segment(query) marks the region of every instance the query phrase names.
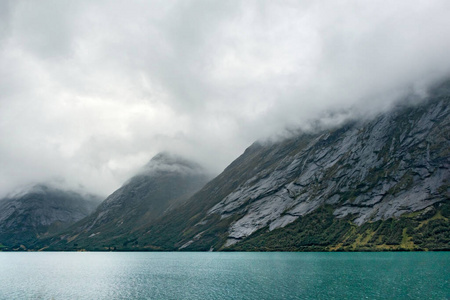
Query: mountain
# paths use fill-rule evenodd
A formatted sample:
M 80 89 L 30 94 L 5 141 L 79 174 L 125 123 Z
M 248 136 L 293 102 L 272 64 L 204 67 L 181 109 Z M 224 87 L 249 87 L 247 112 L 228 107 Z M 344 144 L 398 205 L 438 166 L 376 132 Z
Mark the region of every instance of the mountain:
M 149 218 L 146 214 L 158 194 L 164 194 L 178 186 L 177 195 L 186 189 L 176 182 L 180 177 L 173 178 L 168 174 L 164 180 L 152 175 L 140 183 L 138 176 L 108 198 L 95 213 L 75 226 L 65 235 L 52 240 L 48 249 L 61 250 L 85 249 L 90 250 L 178 250 L 201 251 L 214 250 L 235 251 L 357 251 L 406 250 L 450 250 L 450 107 L 450 83 L 445 83 L 430 90 L 427 98 L 420 101 L 410 98 L 398 104 L 394 109 L 365 120 L 352 120 L 338 127 L 297 134 L 283 140 L 274 142 L 256 142 L 221 173 L 188 199 L 180 202 L 175 206 L 162 206 Z M 137 187 L 152 184 L 152 193 Z M 142 206 L 143 195 L 148 195 L 152 199 Z
M 44 237 L 66 228 L 77 221 L 85 217 L 94 210 L 99 203 L 99 198 L 91 195 L 82 195 L 75 192 L 61 190 L 40 184 L 20 193 L 0 200 L 0 246 L 7 249 L 28 248 L 36 239 Z
M 255 251 L 278 250 L 312 251 L 357 250 L 437 250 L 450 249 L 450 115 L 450 84 L 446 83 L 430 91 L 428 99 L 414 103 L 399 104 L 395 109 L 368 120 L 356 120 L 348 122 L 342 126 L 313 133 L 303 133 L 279 142 L 253 144 L 221 174 L 192 197 L 182 206 L 170 212 L 133 236 L 136 240 L 137 249 L 178 250 L 250 250 Z
M 136 245 L 136 239 L 129 238 L 138 230 L 157 218 L 179 206 L 203 186 L 211 178 L 200 165 L 178 156 L 164 152 L 157 155 L 142 169 L 140 173 L 132 178 L 102 202 L 94 213 L 72 226 L 63 234 L 50 240 L 45 241 L 42 245 L 49 243 L 51 249 L 78 249 L 101 250 L 109 249 L 118 246 L 125 247 L 129 244 Z

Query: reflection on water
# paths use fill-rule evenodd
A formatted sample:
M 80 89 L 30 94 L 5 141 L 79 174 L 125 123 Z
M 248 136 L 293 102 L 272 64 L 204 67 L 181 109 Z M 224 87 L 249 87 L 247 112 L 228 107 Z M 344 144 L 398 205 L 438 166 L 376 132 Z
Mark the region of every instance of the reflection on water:
M 88 252 L 84 253 L 61 252 L 29 253 L 5 253 L 0 253 L 0 299 L 205 299 L 366 299 L 450 299 L 450 253 L 261 253 L 145 253 L 141 252 L 115 253 Z

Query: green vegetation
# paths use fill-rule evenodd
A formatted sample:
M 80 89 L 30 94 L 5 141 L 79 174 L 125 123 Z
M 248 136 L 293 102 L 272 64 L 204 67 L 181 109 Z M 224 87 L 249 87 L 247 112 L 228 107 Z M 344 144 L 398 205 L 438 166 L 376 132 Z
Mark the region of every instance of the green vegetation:
M 337 220 L 333 215 L 333 207 L 327 206 L 320 208 L 313 213 L 300 218 L 288 226 L 271 231 L 267 227 L 260 230 L 250 237 L 226 250 L 235 251 L 407 251 L 450 250 L 450 202 L 442 203 L 421 211 L 403 215 L 399 218 L 367 223 L 360 226 L 355 225 L 350 217 Z

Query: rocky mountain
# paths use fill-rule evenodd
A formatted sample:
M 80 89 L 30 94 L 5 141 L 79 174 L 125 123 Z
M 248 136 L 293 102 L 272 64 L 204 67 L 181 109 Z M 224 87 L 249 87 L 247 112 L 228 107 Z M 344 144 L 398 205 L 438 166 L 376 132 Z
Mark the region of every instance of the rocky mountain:
M 449 110 L 448 101 L 434 102 L 426 107 L 417 107 L 403 110 L 379 117 L 368 123 L 352 122 L 337 130 L 322 133 L 311 137 L 303 147 L 295 147 L 295 152 L 283 157 L 277 157 L 277 163 L 269 169 L 265 169 L 246 181 L 209 210 L 207 216 L 218 214 L 222 219 L 237 214 L 243 215 L 230 225 L 227 246 L 246 238 L 258 230 L 267 226 L 270 231 L 287 225 L 325 205 L 336 205 L 333 214 L 336 218 L 343 218 L 349 215 L 354 216 L 353 223 L 358 226 L 368 222 L 383 220 L 422 210 L 438 202 L 448 200 L 449 160 Z M 270 151 L 276 156 L 280 153 L 279 146 Z M 297 144 L 294 138 L 290 143 Z
M 250 147 L 221 174 L 196 194 L 182 207 L 168 214 L 141 232 L 136 237 L 140 245 L 152 249 L 185 250 L 343 250 L 450 249 L 450 106 L 450 84 L 446 83 L 430 91 L 428 99 L 415 104 L 403 102 L 390 112 L 381 114 L 369 120 L 358 120 L 350 121 L 340 127 L 311 133 L 304 133 L 275 143 L 255 143 Z
M 422 101 L 402 101 L 396 108 L 366 120 L 352 120 L 339 127 L 298 134 L 277 142 L 254 143 L 219 175 L 187 200 L 172 209 L 161 208 L 150 218 L 138 216 L 150 210 L 134 204 L 125 207 L 124 202 L 139 203 L 134 197 L 143 193 L 126 185 L 103 203 L 96 213 L 80 224 L 76 230 L 60 239 L 54 239 L 48 249 L 60 249 L 175 250 L 217 250 L 288 251 L 421 250 L 450 250 L 450 244 L 450 83 L 445 83 L 430 90 L 427 98 Z M 160 181 L 155 188 L 161 193 L 178 185 L 170 177 L 171 185 Z M 136 211 L 132 219 L 141 220 L 132 226 L 124 226 L 130 211 Z
M 96 207 L 100 203 L 100 199 L 91 195 L 82 195 L 78 193 L 70 191 L 65 191 L 47 186 L 42 185 L 36 185 L 27 190 L 0 200 L 0 245 L 2 248 L 13 249 L 21 247 L 26 248 L 30 246 L 36 239 L 44 237 L 66 228 L 70 225 L 90 214 Z
M 50 248 L 61 245 L 69 244 L 71 248 L 93 249 L 102 250 L 114 248 L 118 242 L 122 248 L 128 244 L 137 245 L 135 240 L 129 238 L 138 230 L 146 226 L 152 221 L 169 212 L 180 205 L 201 188 L 211 178 L 201 166 L 178 156 L 167 153 L 160 153 L 151 159 L 149 163 L 143 168 L 139 174 L 133 177 L 120 188 L 104 200 L 94 213 L 71 227 L 63 234 L 49 241 L 44 241 L 43 246 L 47 242 L 51 244 Z

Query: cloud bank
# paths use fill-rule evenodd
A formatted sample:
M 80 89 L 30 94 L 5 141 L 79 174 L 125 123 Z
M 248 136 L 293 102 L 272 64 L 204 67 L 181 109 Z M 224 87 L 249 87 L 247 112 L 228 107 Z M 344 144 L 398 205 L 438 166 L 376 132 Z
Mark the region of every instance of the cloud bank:
M 171 151 L 196 160 L 217 174 L 255 140 L 268 137 L 289 128 L 301 127 L 331 111 L 350 108 L 365 112 L 386 109 L 397 99 L 412 91 L 421 92 L 432 82 L 449 75 L 450 67 L 450 2 L 446 0 L 352 1 L 170 1 L 0 1 L 0 196 L 21 185 L 34 182 L 51 181 L 105 195 L 109 194 L 160 151 Z

